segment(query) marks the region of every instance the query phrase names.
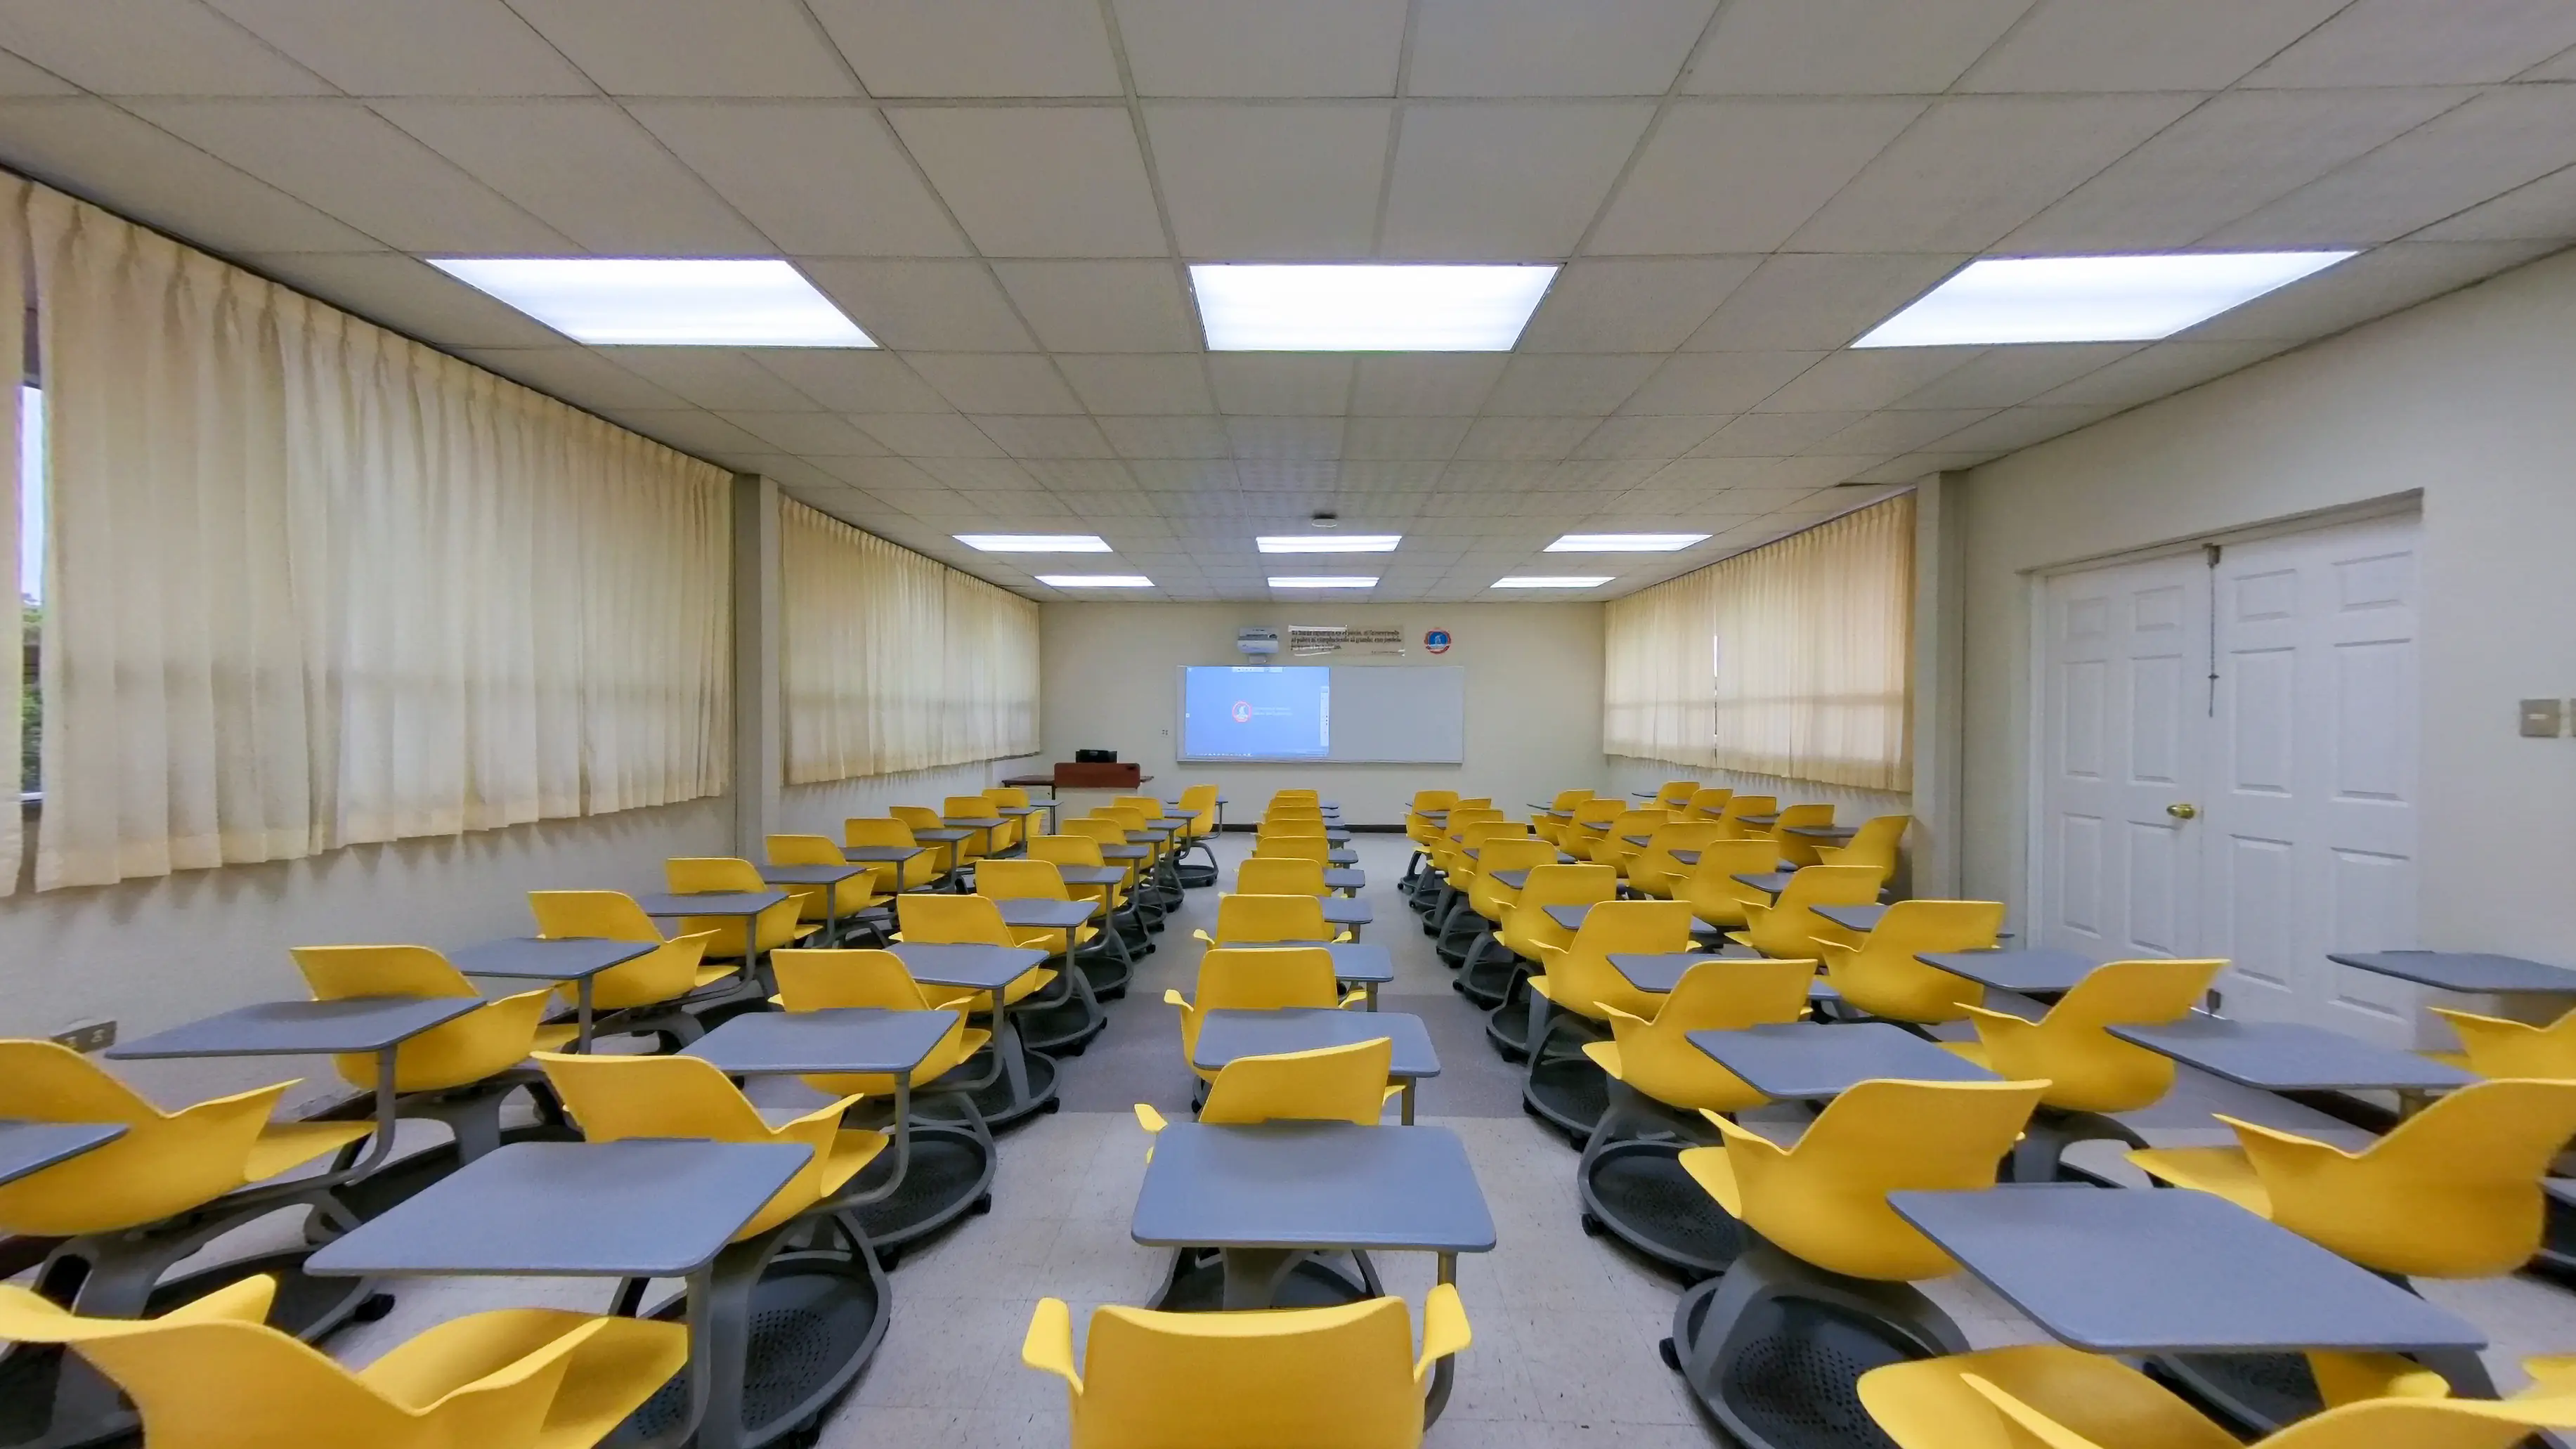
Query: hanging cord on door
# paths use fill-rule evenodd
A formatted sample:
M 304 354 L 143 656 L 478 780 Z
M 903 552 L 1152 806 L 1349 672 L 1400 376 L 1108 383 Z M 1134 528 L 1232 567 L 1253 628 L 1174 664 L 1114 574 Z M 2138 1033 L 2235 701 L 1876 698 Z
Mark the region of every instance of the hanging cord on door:
M 2223 554 L 2223 547 L 2216 543 L 2203 544 L 2204 559 L 2208 569 L 2207 581 L 2208 597 L 2207 619 L 2208 623 L 2207 657 L 2208 661 L 2208 690 L 2207 717 L 2214 719 L 2219 680 L 2218 659 L 2218 597 L 2216 587 L 2216 571 Z

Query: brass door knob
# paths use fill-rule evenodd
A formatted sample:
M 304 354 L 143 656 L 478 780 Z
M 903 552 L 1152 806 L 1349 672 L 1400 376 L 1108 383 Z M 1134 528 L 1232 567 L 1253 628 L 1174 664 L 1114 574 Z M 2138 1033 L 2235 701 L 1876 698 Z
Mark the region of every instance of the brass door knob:
M 2176 803 L 2166 806 L 2166 812 L 2172 817 L 2183 820 L 2195 819 L 2199 813 L 2195 805 L 2188 803 Z

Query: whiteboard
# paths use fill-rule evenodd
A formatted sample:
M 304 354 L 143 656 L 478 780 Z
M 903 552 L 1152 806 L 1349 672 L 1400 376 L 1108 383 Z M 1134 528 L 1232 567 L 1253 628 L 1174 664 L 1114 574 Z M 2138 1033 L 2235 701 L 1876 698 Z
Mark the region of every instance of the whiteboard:
M 1330 686 L 1331 716 L 1328 760 L 1336 762 L 1371 763 L 1464 763 L 1464 668 L 1460 666 L 1389 666 L 1332 666 Z

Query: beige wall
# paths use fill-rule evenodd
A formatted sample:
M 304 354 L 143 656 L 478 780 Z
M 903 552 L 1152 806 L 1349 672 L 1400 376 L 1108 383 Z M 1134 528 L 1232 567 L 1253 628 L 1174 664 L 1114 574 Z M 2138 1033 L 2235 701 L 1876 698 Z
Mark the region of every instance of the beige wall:
M 1964 773 L 1968 892 L 2024 904 L 2030 746 L 2030 570 L 2421 492 L 2423 517 L 2421 888 L 2422 943 L 2576 961 L 2576 741 L 2517 738 L 2515 702 L 2525 696 L 2576 695 L 2576 413 L 2576 254 L 2563 254 L 1975 470 L 1966 481 Z
M 1455 788 L 1514 810 L 1563 788 L 1606 784 L 1601 746 L 1602 620 L 1598 604 L 1352 605 L 1249 603 L 1220 604 L 1049 603 L 1042 612 L 1044 758 L 1068 761 L 1077 747 L 1103 747 L 1142 764 L 1158 792 L 1209 779 L 1226 787 L 1230 822 L 1250 821 L 1272 789 L 1310 786 L 1341 802 L 1344 818 L 1356 824 L 1397 823 L 1413 789 Z M 1388 666 L 1457 665 L 1467 670 L 1465 765 L 1176 765 L 1177 667 L 1241 663 L 1234 640 L 1242 627 L 1286 628 L 1293 623 L 1394 627 L 1408 639 L 1407 653 Z M 1432 628 L 1447 628 L 1457 641 L 1443 656 L 1424 655 L 1418 640 Z M 1333 655 L 1310 661 L 1352 666 L 1382 662 L 1358 655 Z

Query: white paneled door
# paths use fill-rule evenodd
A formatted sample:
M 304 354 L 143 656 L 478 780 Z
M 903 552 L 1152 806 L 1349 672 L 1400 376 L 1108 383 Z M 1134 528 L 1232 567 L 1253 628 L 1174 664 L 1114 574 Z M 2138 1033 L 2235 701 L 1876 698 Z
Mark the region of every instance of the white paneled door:
M 2413 1045 L 2412 988 L 2327 962 L 2328 951 L 2414 945 L 2418 699 L 2416 671 L 2417 522 L 2410 516 L 2324 528 L 2051 578 L 2044 597 L 2042 812 L 2036 932 L 2040 942 L 2100 956 L 2209 954 L 2234 962 L 2220 983 L 2230 1015 L 2303 1021 L 2400 1045 Z

